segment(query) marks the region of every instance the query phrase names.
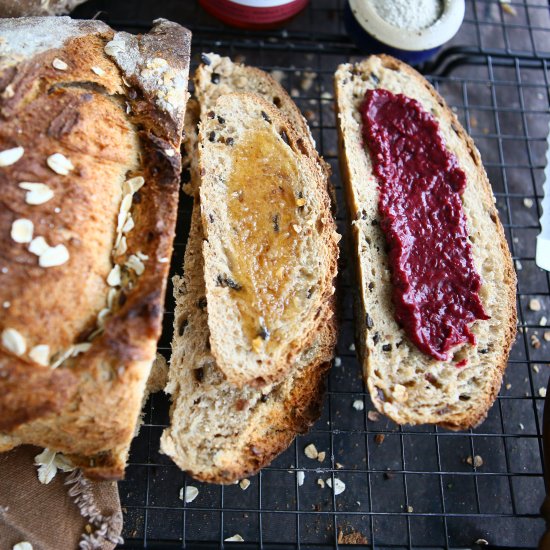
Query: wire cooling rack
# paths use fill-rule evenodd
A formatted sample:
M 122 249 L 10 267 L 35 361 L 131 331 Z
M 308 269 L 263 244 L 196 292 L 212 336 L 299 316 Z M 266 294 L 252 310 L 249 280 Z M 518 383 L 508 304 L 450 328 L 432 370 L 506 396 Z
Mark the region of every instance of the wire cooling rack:
M 487 542 L 494 548 L 534 548 L 545 527 L 538 510 L 544 496 L 542 453 L 542 397 L 550 369 L 550 321 L 550 279 L 534 265 L 534 251 L 539 217 L 549 113 L 550 14 L 546 0 L 511 1 L 505 8 L 497 1 L 469 0 L 462 29 L 439 57 L 423 68 L 477 143 L 494 190 L 498 207 L 518 273 L 519 330 L 499 397 L 486 420 L 478 429 L 455 433 L 432 427 L 401 427 L 375 414 L 353 350 L 352 292 L 345 244 L 342 249 L 339 291 L 341 326 L 336 362 L 329 376 L 322 416 L 309 433 L 296 439 L 289 449 L 250 481 L 249 487 L 204 485 L 189 478 L 159 452 L 159 438 L 168 421 L 168 399 L 162 394 L 153 395 L 146 407 L 145 422 L 132 447 L 126 479 L 119 484 L 124 516 L 125 548 L 214 548 L 233 545 L 224 539 L 240 534 L 243 548 L 337 548 L 351 543 L 374 548 L 475 548 Z M 338 166 L 336 129 L 332 93 L 332 75 L 338 63 L 360 57 L 344 32 L 341 15 L 344 0 L 316 0 L 283 31 L 249 32 L 226 28 L 202 12 L 195 1 L 91 1 L 77 10 L 75 16 L 92 17 L 97 13 L 116 28 L 137 31 L 148 28 L 152 19 L 163 16 L 181 22 L 193 30 L 193 65 L 202 51 L 214 51 L 274 72 L 305 114 L 322 154 L 332 166 L 339 207 L 338 225 L 346 236 L 345 209 Z M 191 207 L 188 197 L 182 196 L 172 269 L 175 274 L 181 270 Z M 173 301 L 170 286 L 160 351 L 169 357 L 173 317 Z M 187 504 L 179 499 L 180 490 L 190 485 L 198 488 L 198 498 Z M 304 448 L 311 443 L 326 456 L 322 461 L 306 458 Z M 327 482 L 344 481 L 346 490 L 335 497 Z

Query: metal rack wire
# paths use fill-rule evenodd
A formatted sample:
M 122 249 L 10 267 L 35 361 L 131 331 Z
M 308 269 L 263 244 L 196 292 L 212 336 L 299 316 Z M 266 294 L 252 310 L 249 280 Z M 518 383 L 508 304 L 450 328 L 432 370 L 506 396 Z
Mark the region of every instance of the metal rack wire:
M 352 298 L 345 246 L 342 251 L 340 295 L 341 332 L 337 350 L 338 360 L 329 377 L 322 417 L 307 436 L 299 437 L 274 463 L 252 479 L 249 488 L 210 486 L 191 480 L 157 450 L 160 435 L 168 420 L 168 401 L 163 394 L 153 395 L 146 407 L 144 426 L 133 444 L 126 480 L 119 484 L 125 519 L 125 548 L 182 548 L 231 546 L 225 539 L 239 533 L 244 548 L 338 548 L 352 542 L 375 548 L 473 548 L 482 538 L 498 548 L 534 548 L 545 526 L 538 512 L 544 496 L 541 432 L 543 399 L 539 388 L 546 388 L 550 358 L 550 342 L 545 340 L 545 316 L 550 317 L 550 278 L 534 264 L 549 117 L 550 16 L 547 2 L 531 0 L 511 2 L 517 16 L 504 12 L 496 0 L 469 0 L 462 30 L 437 60 L 424 68 L 477 143 L 494 189 L 498 207 L 518 272 L 519 331 L 499 397 L 482 426 L 470 431 L 455 433 L 432 427 L 400 427 L 376 414 L 363 384 L 353 348 Z M 308 9 L 283 31 L 259 33 L 228 30 L 201 12 L 195 2 L 167 1 L 163 6 L 144 0 L 135 3 L 93 1 L 78 9 L 77 15 L 92 16 L 98 11 L 113 26 L 135 31 L 148 27 L 151 19 L 162 16 L 184 23 L 194 31 L 193 53 L 213 50 L 277 72 L 308 120 L 319 148 L 332 167 L 340 210 L 338 221 L 341 233 L 346 233 L 345 211 L 338 166 L 335 119 L 332 104 L 332 75 L 337 64 L 359 55 L 344 33 L 340 13 L 344 0 L 313 0 Z M 189 199 L 182 197 L 172 271 L 181 270 L 190 212 Z M 169 356 L 174 306 L 169 287 L 164 332 L 159 349 Z M 199 496 L 187 505 L 179 497 L 181 487 L 197 486 Z M 310 442 L 327 455 L 323 462 L 305 457 L 304 449 Z M 344 480 L 346 490 L 336 497 L 325 481 Z M 302 86 L 306 71 L 314 73 L 312 87 Z M 537 313 L 528 305 L 534 297 L 542 304 Z M 305 482 L 300 486 L 297 472 L 304 472 Z M 363 411 L 353 407 L 356 400 L 364 404 Z

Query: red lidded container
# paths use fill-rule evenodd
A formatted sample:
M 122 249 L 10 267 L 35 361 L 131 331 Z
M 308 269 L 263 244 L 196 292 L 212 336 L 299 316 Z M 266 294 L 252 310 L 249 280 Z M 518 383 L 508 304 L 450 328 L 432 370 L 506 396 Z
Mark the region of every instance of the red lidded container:
M 289 20 L 302 10 L 307 4 L 309 0 L 200 0 L 201 6 L 212 15 L 221 20 L 226 24 L 242 28 L 255 29 L 266 29 L 275 27 Z

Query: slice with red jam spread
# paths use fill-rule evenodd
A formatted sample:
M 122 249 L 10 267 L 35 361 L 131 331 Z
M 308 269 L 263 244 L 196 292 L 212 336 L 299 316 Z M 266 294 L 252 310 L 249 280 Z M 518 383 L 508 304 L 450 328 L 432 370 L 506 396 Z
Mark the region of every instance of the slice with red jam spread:
M 378 181 L 380 222 L 389 246 L 389 261 L 392 273 L 393 299 L 396 320 L 402 325 L 408 337 L 424 353 L 438 360 L 446 360 L 451 357 L 450 350 L 462 343 L 477 343 L 469 325 L 476 320 L 489 318 L 484 309 L 479 296 L 481 280 L 474 265 L 461 198 L 467 183 L 465 174 L 454 155 L 447 150 L 436 119 L 424 110 L 419 102 L 400 94 L 394 94 L 386 89 L 368 90 L 360 109 L 363 126 L 363 138 L 372 159 L 373 169 Z
M 375 407 L 400 424 L 436 424 L 452 429 L 466 429 L 482 422 L 498 392 L 515 332 L 515 273 L 490 186 L 477 149 L 443 99 L 423 77 L 407 65 L 386 55 L 372 56 L 360 63 L 340 65 L 335 75 L 335 94 L 340 146 L 340 161 L 350 218 L 357 277 L 356 341 L 366 383 Z

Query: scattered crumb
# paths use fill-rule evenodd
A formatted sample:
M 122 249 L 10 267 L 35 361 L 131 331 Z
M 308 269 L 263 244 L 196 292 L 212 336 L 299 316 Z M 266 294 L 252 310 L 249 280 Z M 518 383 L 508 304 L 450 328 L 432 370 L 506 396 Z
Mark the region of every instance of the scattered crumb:
M 385 435 L 383 434 L 376 434 L 374 438 L 374 440 L 377 445 L 381 445 L 383 442 L 385 438 Z
M 326 487 L 325 486 L 325 481 L 324 483 L 323 479 L 319 478 L 317 481 L 317 484 L 322 488 Z
M 484 546 L 489 545 L 488 541 L 484 539 L 480 538 L 475 541 L 475 544 Z
M 341 463 L 337 462 L 336 461 L 335 465 L 337 469 L 343 469 L 344 467 Z
M 342 361 L 340 357 L 335 357 L 334 360 L 334 366 L 336 367 L 340 367 L 342 365 Z
M 297 474 L 297 480 L 298 486 L 302 486 L 304 484 L 305 476 L 305 472 L 303 471 L 298 471 Z
M 546 326 L 548 321 L 546 316 L 542 316 L 539 321 L 540 326 Z
M 478 124 L 477 118 L 475 116 L 471 115 L 469 118 L 471 127 L 473 128 L 477 128 Z
M 529 308 L 532 312 L 533 311 L 537 312 L 541 310 L 541 305 L 539 300 L 535 298 L 534 298 L 529 301 Z
M 353 408 L 358 411 L 362 411 L 364 408 L 364 403 L 362 400 L 358 399 L 353 402 Z
M 518 14 L 517 13 L 514 7 L 509 4 L 510 0 L 499 0 L 500 5 L 503 11 L 508 14 L 512 16 L 516 16 Z
M 312 443 L 305 447 L 304 452 L 306 456 L 307 457 L 311 459 L 317 459 L 319 454 L 314 444 Z
M 300 93 L 297 89 L 293 88 L 291 91 L 291 97 L 295 98 L 299 96 L 300 94 Z
M 351 351 L 355 351 L 356 347 L 355 349 L 355 345 L 353 342 L 351 345 L 350 343 L 349 350 Z
M 407 512 L 409 513 L 413 513 L 414 511 L 414 510 L 413 506 L 409 506 L 411 505 L 407 506 Z
M 534 333 L 533 335 L 531 335 L 530 339 L 532 347 L 536 349 L 539 349 L 541 346 L 540 340 L 538 338 Z
M 318 455 L 317 459 L 319 462 L 323 462 L 326 456 L 326 452 L 322 451 L 318 453 Z
M 249 479 L 242 479 L 239 484 L 241 489 L 244 491 L 245 490 L 249 487 L 251 483 Z
M 473 465 L 475 469 L 476 468 L 480 468 L 483 464 L 483 460 L 481 456 L 479 455 L 475 455 L 474 457 L 470 456 L 467 457 L 466 461 L 469 465 Z
M 547 389 L 544 387 L 540 387 L 538 391 L 540 397 L 545 398 L 547 393 Z
M 540 369 L 538 365 L 533 365 L 533 370 L 535 373 L 539 373 Z
M 198 489 L 196 487 L 192 486 L 187 486 L 185 489 L 185 503 L 190 503 L 195 500 L 199 493 Z M 184 489 L 183 487 L 180 491 L 180 495 L 179 496 L 180 500 L 184 500 Z
M 527 208 L 532 208 L 533 204 L 533 200 L 529 198 L 524 198 L 523 201 L 524 206 Z
M 545 341 L 550 341 L 550 331 L 545 331 L 543 336 Z
M 326 100 L 331 100 L 333 99 L 333 95 L 330 93 L 326 91 L 321 94 L 321 99 Z
M 345 491 L 346 487 L 345 483 L 341 480 L 335 477 L 334 482 L 334 487 L 333 491 L 335 496 L 339 495 Z M 331 488 L 333 488 L 332 480 L 333 479 L 329 478 L 326 480 L 326 484 Z
M 234 535 L 223 540 L 226 542 L 244 542 L 244 540 L 241 535 L 237 534 Z
M 518 271 L 522 270 L 522 265 L 520 261 L 521 260 L 516 260 L 515 262 L 517 272 Z
M 518 424 L 518 425 L 521 430 L 524 430 L 525 428 L 523 424 L 521 423 Z
M 369 410 L 367 416 L 368 420 L 374 422 L 376 422 L 380 420 L 380 415 L 377 411 L 373 410 Z
M 368 539 L 363 535 L 359 532 L 353 530 L 346 534 L 340 529 L 338 533 L 338 537 L 337 540 L 338 544 L 363 545 L 368 545 Z
M 507 383 L 505 387 L 506 387 L 507 390 L 511 389 L 512 385 L 511 383 Z

